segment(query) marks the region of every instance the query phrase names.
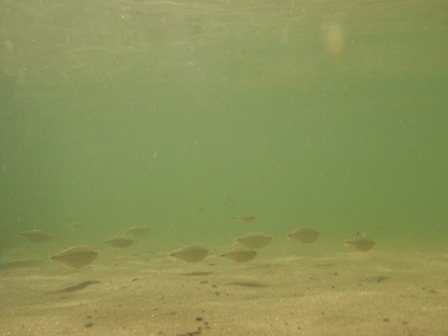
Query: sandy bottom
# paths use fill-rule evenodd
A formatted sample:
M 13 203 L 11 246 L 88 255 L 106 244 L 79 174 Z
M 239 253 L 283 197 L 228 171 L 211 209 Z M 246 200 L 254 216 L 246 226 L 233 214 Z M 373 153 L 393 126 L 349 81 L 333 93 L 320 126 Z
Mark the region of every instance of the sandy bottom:
M 128 250 L 124 252 L 110 249 L 102 252 L 96 261 L 81 270 L 72 270 L 59 263 L 40 258 L 21 258 L 11 250 L 0 264 L 0 335 L 180 335 L 395 335 L 448 335 L 448 255 L 440 253 L 374 250 L 366 253 L 333 251 L 329 249 L 314 249 L 310 252 L 285 247 L 280 249 L 266 248 L 255 261 L 240 264 L 211 255 L 197 264 L 187 264 L 167 258 L 165 254 Z M 95 282 L 82 289 L 75 290 L 65 289 L 87 281 Z

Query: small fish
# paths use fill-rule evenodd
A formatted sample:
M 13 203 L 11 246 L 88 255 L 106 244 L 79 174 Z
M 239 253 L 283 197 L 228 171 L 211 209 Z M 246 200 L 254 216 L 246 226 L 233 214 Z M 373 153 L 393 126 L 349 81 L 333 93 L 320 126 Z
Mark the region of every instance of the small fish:
M 292 231 L 288 234 L 288 238 L 292 238 L 302 243 L 307 244 L 313 243 L 317 240 L 319 236 L 319 232 L 311 228 L 307 227 L 301 227 L 297 229 Z
M 353 246 L 356 250 L 364 252 L 371 250 L 374 246 L 375 242 L 372 240 L 366 237 L 365 234 L 361 234 L 358 232 L 356 236 L 353 238 L 346 241 L 345 244 Z
M 254 218 L 256 217 L 252 216 L 243 215 L 241 216 L 234 217 L 234 219 L 239 221 L 240 222 L 245 224 L 253 222 L 256 219 Z
M 70 223 L 66 223 L 65 226 L 66 227 L 72 230 L 77 230 L 83 228 L 85 225 L 83 223 L 79 222 L 74 222 Z
M 192 263 L 200 261 L 204 259 L 208 254 L 208 250 L 202 247 L 193 245 L 189 245 L 174 251 L 170 253 L 170 256 L 184 261 L 187 262 Z
M 236 239 L 237 242 L 241 244 L 250 249 L 256 249 L 264 247 L 268 245 L 272 242 L 273 238 L 270 236 L 264 233 L 256 232 L 251 232 L 243 235 L 237 238 Z
M 388 279 L 390 277 L 382 276 L 374 276 L 367 278 L 367 281 L 377 283 L 381 282 Z
M 98 254 L 96 251 L 87 246 L 75 246 L 57 253 L 51 256 L 51 259 L 62 263 L 70 267 L 77 269 L 81 268 L 89 264 L 95 260 Z
M 245 262 L 250 261 L 256 258 L 257 254 L 257 252 L 256 251 L 245 248 L 235 248 L 224 253 L 220 256 L 229 259 L 235 262 Z
M 117 248 L 126 248 L 130 246 L 134 243 L 134 239 L 126 235 L 115 235 L 105 240 L 104 242 L 112 247 Z
M 150 229 L 149 227 L 142 225 L 136 225 L 124 231 L 126 233 L 135 236 L 143 236 L 149 234 L 151 230 Z
M 45 242 L 53 239 L 52 235 L 44 231 L 35 229 L 36 230 L 32 230 L 24 232 L 18 233 L 22 236 L 33 242 Z

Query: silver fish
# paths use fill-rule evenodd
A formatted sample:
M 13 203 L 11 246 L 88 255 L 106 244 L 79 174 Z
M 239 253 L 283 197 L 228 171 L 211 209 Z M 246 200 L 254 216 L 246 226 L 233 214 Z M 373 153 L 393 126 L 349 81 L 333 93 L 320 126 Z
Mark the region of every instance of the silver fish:
M 273 238 L 270 236 L 264 233 L 256 232 L 251 232 L 243 235 L 237 238 L 236 239 L 237 242 L 241 244 L 250 249 L 256 249 L 264 247 L 268 245 L 272 242 Z
M 200 261 L 204 259 L 208 254 L 208 250 L 202 247 L 194 245 L 189 245 L 174 251 L 170 253 L 170 256 L 177 258 L 186 262 L 192 263 Z

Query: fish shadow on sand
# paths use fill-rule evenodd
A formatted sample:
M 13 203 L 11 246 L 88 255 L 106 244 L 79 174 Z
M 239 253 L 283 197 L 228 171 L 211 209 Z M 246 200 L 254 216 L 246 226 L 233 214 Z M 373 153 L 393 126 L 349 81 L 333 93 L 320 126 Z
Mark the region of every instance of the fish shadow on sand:
M 84 281 L 75 285 L 66 287 L 62 289 L 54 291 L 48 292 L 49 294 L 66 293 L 73 292 L 77 291 L 82 290 L 91 285 L 101 283 L 100 281 L 94 280 L 87 280 L 89 281 Z
M 268 287 L 268 285 L 256 282 L 246 281 L 238 281 L 236 282 L 231 282 L 226 284 L 229 286 L 237 286 L 249 288 L 259 288 Z

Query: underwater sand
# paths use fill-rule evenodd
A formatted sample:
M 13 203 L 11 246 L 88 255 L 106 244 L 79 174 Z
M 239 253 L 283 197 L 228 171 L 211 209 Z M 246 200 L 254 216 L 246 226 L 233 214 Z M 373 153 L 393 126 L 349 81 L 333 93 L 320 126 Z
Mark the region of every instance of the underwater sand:
M 380 250 L 376 249 L 366 253 L 321 247 L 288 247 L 261 250 L 256 260 L 246 263 L 234 263 L 216 256 L 219 251 L 196 264 L 188 264 L 168 258 L 165 253 L 152 253 L 136 250 L 118 251 L 105 248 L 93 263 L 80 270 L 71 270 L 61 264 L 13 250 L 6 252 L 0 265 L 0 335 L 195 335 L 395 335 L 448 335 L 448 255 L 440 253 Z

